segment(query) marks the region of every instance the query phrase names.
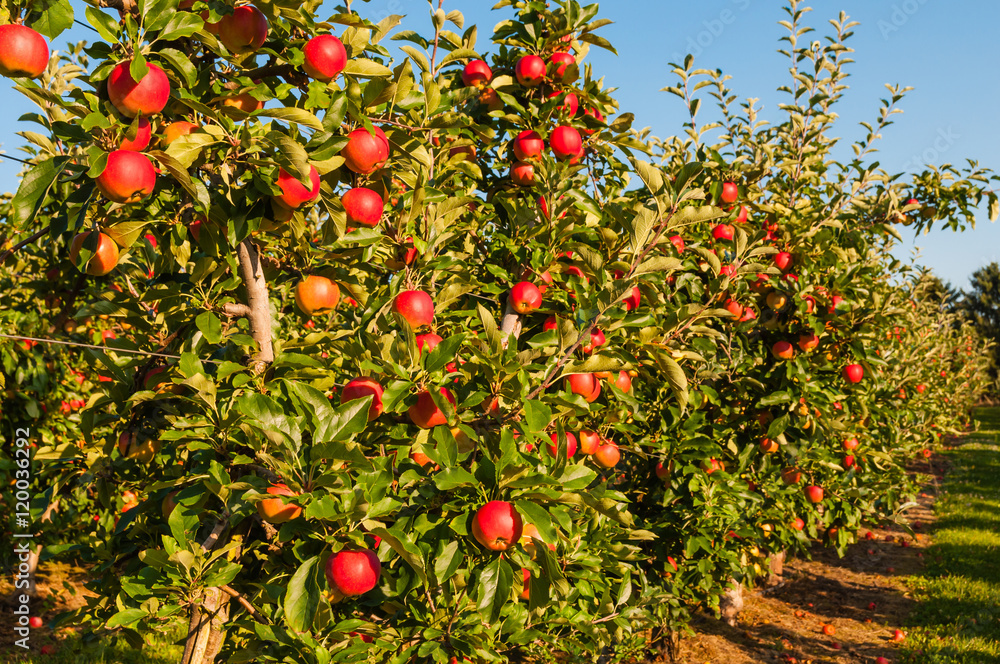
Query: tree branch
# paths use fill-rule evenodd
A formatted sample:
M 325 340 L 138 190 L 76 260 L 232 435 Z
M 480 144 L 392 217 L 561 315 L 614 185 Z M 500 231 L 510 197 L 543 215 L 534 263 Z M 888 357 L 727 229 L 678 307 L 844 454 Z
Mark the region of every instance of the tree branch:
M 272 339 L 272 323 L 267 286 L 257 248 L 248 237 L 241 242 L 237 248 L 240 274 L 247 291 L 248 318 L 251 330 L 251 334 L 258 346 L 258 351 L 252 359 L 255 371 L 261 374 L 274 359 Z
M 25 246 L 33 242 L 48 233 L 50 227 L 46 225 L 46 227 L 33 234 L 2 254 L 0 254 L 0 266 L 4 263 L 9 256 L 15 253 Z

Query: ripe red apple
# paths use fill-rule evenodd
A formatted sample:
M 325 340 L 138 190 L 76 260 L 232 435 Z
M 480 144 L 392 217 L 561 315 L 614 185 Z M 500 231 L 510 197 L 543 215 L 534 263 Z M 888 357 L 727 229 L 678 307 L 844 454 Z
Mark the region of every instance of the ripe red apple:
M 568 67 L 576 64 L 576 59 L 570 53 L 562 52 L 556 52 L 549 56 L 549 63 L 558 65 L 554 74 L 561 79 L 565 79 L 565 74 Z
M 222 42 L 230 53 L 237 54 L 254 52 L 260 49 L 266 40 L 268 29 L 268 22 L 263 13 L 251 5 L 243 5 L 235 8 L 233 14 L 224 16 L 218 23 L 218 34 Z
M 852 455 L 845 455 L 843 459 L 843 465 L 847 470 L 855 465 L 855 457 Z
M 542 302 L 542 294 L 536 285 L 525 280 L 514 285 L 509 295 L 511 306 L 518 314 L 527 314 L 533 312 L 541 306 Z
M 585 115 L 593 118 L 599 122 L 604 123 L 605 118 L 601 112 L 595 108 L 589 106 L 585 111 Z M 595 129 L 585 128 L 584 132 L 589 136 L 594 134 L 596 130 Z
M 426 347 L 427 352 L 430 352 L 440 344 L 444 340 L 439 335 L 432 333 L 424 333 L 426 334 L 416 335 L 415 341 L 418 352 L 422 354 L 422 353 Z
M 310 165 L 310 187 L 306 188 L 296 177 L 290 174 L 280 167 L 277 184 L 282 192 L 280 196 L 273 198 L 277 203 L 287 209 L 298 209 L 316 201 L 320 195 L 320 178 L 316 168 Z
M 632 382 L 632 378 L 628 371 L 621 370 L 615 379 L 614 383 L 617 388 L 623 392 L 628 392 L 631 390 Z
M 558 320 L 556 316 L 552 315 L 546 319 L 543 325 L 543 331 L 552 331 L 557 329 L 558 325 Z
M 899 642 L 905 640 L 905 633 L 899 629 L 895 629 L 892 634 L 891 640 L 895 642 Z
M 797 484 L 801 478 L 801 473 L 796 467 L 788 467 L 783 470 L 781 474 L 782 480 L 787 484 Z
M 665 465 L 662 461 L 657 463 L 654 470 L 656 477 L 662 481 L 666 481 L 670 478 L 671 472 L 669 465 Z
M 150 194 L 156 186 L 156 170 L 146 155 L 126 150 L 116 150 L 108 155 L 108 162 L 96 181 L 97 187 L 107 199 L 116 203 L 137 203 Z
M 312 38 L 308 41 L 303 49 L 304 56 L 303 69 L 307 74 L 314 79 L 326 82 L 333 80 L 340 74 L 345 67 L 347 60 L 347 54 L 344 45 L 336 36 L 329 34 L 323 34 Z
M 397 313 L 415 329 L 432 324 L 434 316 L 434 304 L 430 295 L 426 292 L 413 290 L 400 292 L 394 300 L 393 311 Z
M 812 332 L 800 334 L 798 344 L 799 348 L 805 353 L 814 349 L 818 346 L 819 340 L 818 336 Z
M 493 73 L 487 63 L 482 60 L 477 59 L 470 61 L 464 68 L 461 75 L 464 86 L 471 87 L 482 88 L 491 81 Z
M 260 500 L 257 505 L 258 512 L 261 518 L 269 523 L 276 524 L 284 523 L 300 516 L 302 512 L 301 506 L 284 503 L 281 498 Z M 290 490 L 284 483 L 271 485 L 266 490 L 268 494 L 277 496 L 294 497 L 300 494 Z
M 774 343 L 771 349 L 772 355 L 777 359 L 790 359 L 794 357 L 794 347 L 787 341 L 784 340 Z
M 730 299 L 725 303 L 724 308 L 731 313 L 733 317 L 737 320 L 741 319 L 744 313 L 744 309 L 742 305 L 731 299 Z
M 159 142 L 165 147 L 182 136 L 188 135 L 199 129 L 199 125 L 185 121 L 176 121 L 165 126 L 162 131 L 162 135 Z
M 341 392 L 341 404 L 354 400 L 366 397 L 370 395 L 373 397 L 368 413 L 368 421 L 374 421 L 383 411 L 383 388 L 380 383 L 371 378 L 365 377 L 357 377 L 348 382 Z
M 623 299 L 623 303 L 625 307 L 626 311 L 632 311 L 638 308 L 641 303 L 641 292 L 638 286 L 634 286 L 632 290 L 631 294 Z
M 777 452 L 779 448 L 779 444 L 776 441 L 769 438 L 764 438 L 760 441 L 759 446 L 762 453 L 768 454 Z
M 566 93 L 560 108 L 564 110 L 568 116 L 572 117 L 577 114 L 579 107 L 579 100 L 576 94 L 572 93 Z M 561 91 L 557 90 L 549 95 L 550 99 L 557 97 L 560 95 L 565 94 Z
M 545 147 L 545 143 L 541 136 L 535 131 L 531 130 L 524 130 L 519 133 L 512 143 L 514 153 L 518 161 L 527 161 L 540 158 Z
M 345 159 L 345 165 L 353 172 L 364 175 L 370 175 L 383 166 L 388 159 L 390 152 L 389 142 L 383 131 L 377 127 L 373 127 L 373 134 L 365 128 L 361 127 L 354 130 L 348 134 L 348 142 L 341 152 Z
M 598 433 L 592 430 L 584 429 L 579 432 L 579 449 L 582 454 L 586 455 L 590 455 L 594 453 L 602 443 L 602 439 Z
M 56 651 L 56 646 L 52 644 L 46 644 L 42 645 L 39 651 L 41 655 L 45 655 L 46 656 L 54 654 Z
M 478 510 L 473 518 L 471 529 L 474 537 L 486 548 L 493 551 L 505 551 L 516 544 L 522 534 L 523 526 L 522 519 L 513 505 L 503 501 L 490 501 Z
M 582 150 L 582 139 L 579 133 L 575 128 L 568 126 L 559 126 L 552 132 L 549 142 L 555 156 L 559 159 L 563 160 L 580 154 Z
M 222 99 L 223 106 L 233 108 L 238 110 L 242 113 L 249 114 L 264 108 L 265 102 L 254 97 L 249 91 L 234 95 L 227 96 Z
M 791 527 L 795 530 L 800 531 L 804 529 L 805 523 L 801 518 L 796 518 L 791 522 Z
M 813 503 L 821 503 L 824 497 L 824 492 L 822 488 L 814 485 L 805 487 L 805 493 L 808 500 Z
M 918 384 L 915 389 L 919 394 L 923 394 L 924 393 L 926 389 L 926 385 L 922 384 Z
M 733 182 L 724 182 L 722 188 L 720 199 L 723 203 L 732 204 L 739 198 L 739 190 L 737 185 Z
M 435 403 L 429 391 L 424 391 L 418 395 L 416 404 L 409 407 L 408 414 L 411 421 L 420 428 L 429 429 L 439 425 L 447 423 L 447 416 Z M 454 407 L 457 403 L 455 398 L 447 388 L 441 387 L 439 391 Z
M 851 383 L 859 383 L 863 378 L 864 374 L 863 367 L 859 364 L 851 364 L 843 367 L 843 377 Z
M 737 216 L 735 220 L 738 223 L 747 223 L 749 210 L 746 206 L 740 206 Z
M 297 284 L 295 292 L 295 302 L 301 312 L 308 316 L 327 313 L 335 308 L 340 298 L 339 286 L 328 278 L 316 275 L 309 275 Z
M 33 629 L 37 629 L 42 627 L 44 623 L 40 617 L 36 616 L 29 617 L 29 627 Z
M 591 338 L 590 343 L 582 346 L 581 349 L 584 353 L 589 354 L 593 352 L 593 351 L 606 343 L 606 337 L 602 331 L 597 328 L 593 328 L 591 332 Z
M 684 239 L 679 235 L 672 235 L 670 238 L 670 242 L 674 247 L 679 255 L 684 253 Z
M 112 70 L 107 80 L 107 91 L 112 104 L 124 115 L 130 117 L 153 115 L 163 110 L 170 96 L 170 82 L 163 70 L 155 64 L 149 62 L 147 74 L 138 82 L 134 80 L 130 72 L 131 61 L 125 61 L 116 65 Z
M 852 438 L 845 439 L 842 444 L 844 450 L 850 451 L 856 449 L 860 443 L 856 437 L 850 437 Z
M 565 432 L 567 454 L 567 458 L 572 458 L 575 454 L 578 448 L 578 442 L 576 437 L 570 432 Z M 553 457 L 557 456 L 558 450 L 558 441 L 555 431 L 550 436 L 552 443 L 547 445 L 547 449 Z
M 359 596 L 375 588 L 380 577 L 381 564 L 375 552 L 367 549 L 342 550 L 329 557 L 326 566 L 326 576 L 330 587 L 344 596 Z
M 570 391 L 583 397 L 588 403 L 592 403 L 599 395 L 601 390 L 599 381 L 595 375 L 591 373 L 579 373 L 577 374 L 570 374 L 566 379 L 566 384 Z
M 383 198 L 376 192 L 370 189 L 362 187 L 357 187 L 350 190 L 343 195 L 341 200 L 344 207 L 349 224 L 360 225 L 368 227 L 375 227 L 381 219 L 384 208 Z
M 775 255 L 774 260 L 775 265 L 783 272 L 790 268 L 793 263 L 793 258 L 791 254 L 787 252 L 781 252 Z
M 544 60 L 540 57 L 536 55 L 527 55 L 520 58 L 515 65 L 515 75 L 518 81 L 522 86 L 531 88 L 539 85 L 544 80 L 546 73 L 546 66 Z
M 885 657 L 881 656 L 875 659 L 875 664 L 891 664 L 890 660 Z
M 44 38 L 37 32 L 28 26 L 17 24 L 7 24 L 0 26 L 0 74 L 7 77 L 22 77 L 35 78 L 41 75 L 47 68 L 50 56 L 48 46 Z
M 620 460 L 621 454 L 618 445 L 612 442 L 607 442 L 596 450 L 593 455 L 595 462 L 600 466 L 607 469 L 614 468 Z
M 734 227 L 727 224 L 719 224 L 713 228 L 712 235 L 715 240 L 724 240 L 728 241 L 733 239 L 734 235 Z
M 152 137 L 151 125 L 146 118 L 140 117 L 137 123 L 136 133 L 134 138 L 130 140 L 125 135 L 118 147 L 119 150 L 134 151 L 143 151 L 148 147 Z
M 530 571 L 526 568 L 522 568 L 522 590 L 519 595 L 520 599 L 526 600 L 530 600 Z M 457 658 L 452 658 L 455 664 L 457 664 Z
M 86 266 L 85 273 L 92 276 L 103 276 L 110 272 L 117 264 L 119 257 L 119 250 L 117 244 L 108 236 L 102 233 L 98 233 L 97 247 Z M 70 250 L 70 260 L 75 264 L 86 239 L 91 233 L 80 233 L 73 238 Z
M 830 301 L 831 303 L 828 309 L 828 314 L 832 315 L 836 314 L 836 310 L 839 305 L 845 301 L 844 298 L 838 295 L 832 296 Z
M 535 177 L 533 164 L 518 161 L 512 164 L 510 170 L 510 176 L 512 181 L 519 186 L 530 186 L 534 184 Z

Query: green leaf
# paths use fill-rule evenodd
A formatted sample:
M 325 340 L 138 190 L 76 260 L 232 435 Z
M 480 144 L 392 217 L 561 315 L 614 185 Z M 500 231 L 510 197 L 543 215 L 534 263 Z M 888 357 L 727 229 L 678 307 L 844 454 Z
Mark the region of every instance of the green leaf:
M 659 365 L 666 375 L 667 380 L 675 396 L 678 400 L 681 410 L 685 409 L 689 399 L 687 377 L 680 365 L 670 357 L 664 353 L 658 353 L 656 358 Z
M 196 325 L 209 343 L 218 344 L 223 340 L 221 320 L 211 312 L 206 311 L 197 316 L 196 321 Z
M 280 107 L 278 108 L 265 108 L 257 113 L 258 116 L 265 116 L 303 125 L 318 131 L 323 131 L 323 124 L 314 114 L 306 110 L 295 107 Z
M 320 444 L 330 442 L 345 441 L 364 430 L 368 423 L 368 414 L 372 397 L 367 397 L 350 401 L 333 409 L 333 416 L 324 422 L 313 433 L 314 444 Z
M 133 80 L 140 83 L 150 70 L 144 57 L 140 51 L 135 51 L 129 66 L 129 72 Z
M 479 482 L 472 473 L 460 467 L 452 467 L 441 471 L 434 476 L 434 482 L 438 489 L 442 491 L 450 491 L 461 486 L 478 486 Z
M 169 19 L 161 30 L 157 40 L 170 41 L 190 36 L 199 30 L 204 26 L 203 20 L 196 14 L 189 12 L 176 12 Z
M 451 540 L 435 558 L 434 570 L 434 574 L 438 584 L 442 584 L 452 577 L 459 568 L 464 560 L 464 554 L 461 552 L 458 540 Z
M 183 54 L 179 50 L 171 48 L 162 48 L 157 51 L 156 55 L 169 63 L 170 67 L 180 75 L 189 88 L 194 87 L 197 82 L 197 72 L 188 55 Z
M 132 625 L 149 615 L 147 611 L 139 608 L 128 608 L 122 610 L 117 613 L 107 622 L 106 627 L 109 629 Z
M 120 24 L 107 14 L 93 7 L 88 6 L 85 10 L 85 15 L 88 21 L 97 31 L 104 40 L 112 44 L 117 42 L 120 32 Z
M 480 576 L 477 592 L 477 609 L 485 621 L 492 622 L 497 619 L 504 604 L 509 598 L 513 584 L 513 571 L 507 561 L 498 557 L 485 568 Z
M 392 71 L 387 67 L 368 59 L 360 58 L 353 58 L 348 60 L 343 71 L 344 75 L 349 75 L 367 78 L 384 77 L 388 77 L 392 75 Z
M 551 408 L 543 402 L 534 400 L 524 402 L 525 423 L 531 433 L 544 431 L 552 420 L 553 416 Z
M 28 3 L 31 19 L 30 24 L 31 28 L 52 40 L 59 36 L 62 32 L 71 27 L 74 21 L 74 11 L 70 0 L 34 0 Z
M 288 582 L 283 604 L 286 622 L 290 628 L 296 631 L 305 631 L 311 627 L 319 605 L 321 581 L 320 574 L 320 556 L 315 556 L 306 560 L 296 571 Z
M 664 256 L 658 256 L 647 260 L 637 267 L 634 276 L 640 276 L 646 274 L 657 272 L 665 272 L 677 270 L 681 268 L 682 262 L 676 258 Z
M 46 195 L 56 180 L 70 162 L 71 158 L 62 156 L 49 159 L 34 166 L 25 174 L 11 203 L 10 224 L 19 231 L 28 221 L 33 220 L 44 201 Z

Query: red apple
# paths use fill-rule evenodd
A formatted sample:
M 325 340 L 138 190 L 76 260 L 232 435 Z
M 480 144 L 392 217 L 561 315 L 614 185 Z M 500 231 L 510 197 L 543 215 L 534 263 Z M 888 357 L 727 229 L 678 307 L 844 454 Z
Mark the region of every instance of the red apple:
M 7 24 L 0 26 L 0 75 L 13 78 L 22 77 L 35 78 L 41 75 L 47 68 L 50 56 L 48 46 L 44 38 L 36 31 L 24 25 L 16 24 Z
M 174 141 L 182 136 L 188 135 L 199 129 L 199 125 L 185 121 L 175 121 L 165 126 L 162 131 L 162 135 L 160 139 L 161 144 L 165 147 L 170 145 Z
M 429 429 L 439 425 L 447 423 L 447 416 L 435 403 L 429 391 L 424 391 L 418 395 L 416 404 L 409 407 L 408 414 L 411 421 L 420 428 Z M 455 398 L 447 388 L 441 387 L 439 391 L 454 407 L 457 403 Z
M 891 640 L 895 642 L 899 642 L 905 640 L 905 633 L 899 629 L 895 629 L 892 634 Z
M 674 235 L 669 238 L 669 240 L 675 247 L 678 254 L 684 253 L 685 248 L 685 243 L 682 237 L 678 235 Z
M 787 252 L 780 252 L 774 256 L 774 262 L 778 269 L 784 272 L 793 265 L 793 258 L 791 254 Z
M 530 600 L 530 571 L 526 568 L 522 568 L 522 590 L 518 597 L 524 600 Z M 454 664 L 457 664 L 457 658 L 452 658 Z
M 743 306 L 731 299 L 730 299 L 725 303 L 724 308 L 731 313 L 734 318 L 738 320 L 742 318 L 744 311 Z
M 804 529 L 805 523 L 801 518 L 796 518 L 791 522 L 791 527 L 795 530 L 800 531 Z
M 621 454 L 618 445 L 612 442 L 607 442 L 596 450 L 593 455 L 595 462 L 601 467 L 609 469 L 614 468 L 620 460 Z
M 759 444 L 759 448 L 763 453 L 768 454 L 774 453 L 778 451 L 779 445 L 776 441 L 769 438 L 763 438 Z
M 724 240 L 728 241 L 733 239 L 734 235 L 734 227 L 727 224 L 719 224 L 713 228 L 712 235 L 715 240 Z
M 425 348 L 429 353 L 440 344 L 443 340 L 439 335 L 432 333 L 424 333 L 426 334 L 416 335 L 415 340 L 418 351 L 421 355 Z
M 348 134 L 348 142 L 341 153 L 345 160 L 345 165 L 353 172 L 364 175 L 370 175 L 383 166 L 388 159 L 390 152 L 389 142 L 383 131 L 377 127 L 373 127 L 373 132 L 369 132 L 365 127 L 359 127 Z
M 781 474 L 782 480 L 787 484 L 797 484 L 801 478 L 801 473 L 796 467 L 788 467 L 783 470 Z
M 542 58 L 536 55 L 527 55 L 520 58 L 515 65 L 515 75 L 518 81 L 522 86 L 531 88 L 537 86 L 544 80 L 546 73 L 546 66 Z
M 326 577 L 331 588 L 348 597 L 361 595 L 375 588 L 380 577 L 381 564 L 375 552 L 367 549 L 358 550 L 342 550 L 329 557 L 326 566 Z
M 547 318 L 543 325 L 543 331 L 552 331 L 558 329 L 558 320 L 556 316 L 552 315 Z
M 843 459 L 843 466 L 848 469 L 855 465 L 855 457 L 852 455 L 845 455 Z
M 345 67 L 347 60 L 347 54 L 344 45 L 336 36 L 329 34 L 323 34 L 312 38 L 306 44 L 303 50 L 304 55 L 303 70 L 311 77 L 317 80 L 327 82 L 336 78 Z
M 843 377 L 851 383 L 859 383 L 863 378 L 864 374 L 863 367 L 859 364 L 851 364 L 843 367 Z
M 491 81 L 493 73 L 487 63 L 478 59 L 470 61 L 464 68 L 461 75 L 464 86 L 473 87 L 482 88 Z
M 777 359 L 790 359 L 794 357 L 794 347 L 787 341 L 783 340 L 775 343 L 771 349 L 772 355 Z
M 341 392 L 341 404 L 354 400 L 366 397 L 370 395 L 373 397 L 368 413 L 368 421 L 374 421 L 383 411 L 383 388 L 380 383 L 371 378 L 365 377 L 357 377 L 348 382 Z
M 220 39 L 230 53 L 237 54 L 254 52 L 260 49 L 266 40 L 268 29 L 268 23 L 264 14 L 251 5 L 243 5 L 235 8 L 233 14 L 223 16 L 217 25 Z
M 320 179 L 317 169 L 310 165 L 309 179 L 310 183 L 309 189 L 294 176 L 290 174 L 280 167 L 277 184 L 282 192 L 280 196 L 274 198 L 275 201 L 287 209 L 298 209 L 316 201 L 320 195 Z
M 478 510 L 473 518 L 471 529 L 474 537 L 486 548 L 493 551 L 505 551 L 515 545 L 522 535 L 523 526 L 521 517 L 513 505 L 503 501 L 490 501 Z
M 118 147 L 119 150 L 134 151 L 143 151 L 149 146 L 152 134 L 151 125 L 146 118 L 140 117 L 138 121 L 135 135 L 133 139 L 129 140 L 126 133 Z
M 512 164 L 510 170 L 510 176 L 512 181 L 519 186 L 532 186 L 535 180 L 534 167 L 532 164 L 518 161 Z
M 819 339 L 817 335 L 812 332 L 801 333 L 798 342 L 799 348 L 804 352 L 810 351 L 816 348 L 819 343 Z
M 562 109 L 571 117 L 577 114 L 579 107 L 579 100 L 576 94 L 572 93 L 566 93 L 563 100 L 563 104 L 559 107 Z M 557 90 L 549 95 L 550 99 L 557 97 L 565 93 L 561 92 Z
M 824 492 L 822 488 L 814 485 L 810 485 L 805 488 L 805 494 L 808 500 L 813 503 L 821 503 L 824 497 Z
M 415 329 L 432 324 L 434 316 L 434 304 L 430 295 L 426 292 L 413 290 L 400 292 L 394 300 L 393 311 L 398 314 Z
M 357 187 L 350 190 L 343 195 L 341 200 L 344 207 L 349 224 L 360 225 L 368 227 L 375 227 L 381 219 L 384 208 L 383 198 L 376 192 L 370 189 L 362 187 Z
M 615 380 L 615 385 L 620 391 L 628 393 L 631 389 L 632 383 L 632 379 L 629 373 L 624 370 L 620 370 Z
M 602 443 L 602 439 L 598 433 L 592 430 L 584 429 L 579 432 L 579 449 L 582 454 L 586 455 L 590 455 L 594 453 Z
M 44 623 L 40 617 L 36 616 L 29 617 L 29 627 L 33 629 L 37 629 L 42 627 Z
M 565 381 L 570 391 L 581 396 L 590 403 L 597 399 L 601 392 L 600 384 L 596 376 L 591 373 L 579 373 L 577 374 L 570 374 Z
M 258 513 L 263 520 L 273 524 L 281 524 L 299 517 L 302 512 L 301 506 L 283 502 L 282 498 L 260 500 L 257 505 Z M 266 491 L 269 495 L 292 497 L 300 495 L 290 490 L 283 482 L 268 487 Z
M 518 314 L 527 314 L 533 312 L 541 306 L 542 302 L 542 295 L 537 286 L 530 282 L 523 281 L 514 285 L 509 295 L 511 306 Z
M 108 236 L 102 233 L 98 233 L 97 247 L 86 266 L 85 273 L 92 276 L 103 276 L 110 272 L 117 264 L 119 257 L 119 250 L 117 244 Z M 73 238 L 70 250 L 70 260 L 75 264 L 86 239 L 92 233 L 80 233 Z
M 582 139 L 578 131 L 572 127 L 568 126 L 559 126 L 551 134 L 549 143 L 556 157 L 562 160 L 578 155 L 582 150 Z
M 549 56 L 549 63 L 558 65 L 554 74 L 561 79 L 564 79 L 568 66 L 576 64 L 576 60 L 570 53 L 562 52 L 556 52 Z
M 334 309 L 339 301 L 340 295 L 339 287 L 328 278 L 316 275 L 309 275 L 297 284 L 295 292 L 295 301 L 301 312 L 308 316 L 327 313 Z
M 634 286 L 632 290 L 631 294 L 623 299 L 623 303 L 625 307 L 626 311 L 632 311 L 638 308 L 641 303 L 641 292 L 638 286 Z
M 926 389 L 926 385 L 922 384 L 918 384 L 915 389 L 919 394 L 923 394 L 924 393 Z
M 537 132 L 532 130 L 525 130 L 520 132 L 513 142 L 513 151 L 518 161 L 527 161 L 540 158 L 545 146 L 545 142 Z
M 126 150 L 116 150 L 108 154 L 106 167 L 96 179 L 96 186 L 106 198 L 117 203 L 136 203 L 154 191 L 156 180 L 156 170 L 148 158 L 143 154 Z
M 572 458 L 575 454 L 578 448 L 578 442 L 575 436 L 569 432 L 565 432 L 567 458 Z M 552 457 L 556 457 L 558 453 L 558 441 L 556 433 L 554 431 L 550 436 L 552 443 L 546 446 Z
M 845 439 L 842 444 L 844 450 L 850 451 L 856 449 L 860 443 L 856 437 L 850 437 L 852 438 Z
M 739 190 L 737 185 L 732 182 L 724 182 L 722 188 L 720 199 L 723 203 L 732 204 L 739 198 Z
M 148 72 L 138 82 L 134 80 L 130 72 L 131 61 L 125 61 L 116 65 L 112 70 L 107 80 L 107 91 L 112 104 L 124 115 L 130 117 L 153 115 L 163 110 L 170 96 L 170 82 L 163 70 L 155 64 L 147 62 Z

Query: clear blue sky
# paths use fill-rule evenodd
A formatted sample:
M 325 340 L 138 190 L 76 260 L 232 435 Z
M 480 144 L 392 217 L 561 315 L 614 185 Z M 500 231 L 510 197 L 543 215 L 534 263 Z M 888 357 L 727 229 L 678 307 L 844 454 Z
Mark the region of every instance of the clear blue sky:
M 886 82 L 915 87 L 901 106 L 905 111 L 884 134 L 879 160 L 889 172 L 916 170 L 923 161 L 962 163 L 967 157 L 1000 171 L 1000 131 L 996 130 L 1000 97 L 995 66 L 1000 62 L 1000 43 L 994 32 L 1000 21 L 1000 2 L 985 0 L 815 0 L 807 22 L 822 32 L 841 9 L 860 23 L 850 43 L 855 50 L 850 92 L 840 108 L 840 134 L 849 141 L 861 135 L 857 122 L 874 119 Z M 654 0 L 605 0 L 600 14 L 616 22 L 600 32 L 618 48 L 619 57 L 593 48 L 589 60 L 608 85 L 615 87 L 622 110 L 636 114 L 636 127 L 649 127 L 661 138 L 678 132 L 686 116 L 678 99 L 658 90 L 674 81 L 667 64 L 694 52 L 697 66 L 720 69 L 734 77 L 730 84 L 739 98 L 759 97 L 768 117 L 778 118 L 776 105 L 781 98 L 774 88 L 787 82 L 787 60 L 775 52 L 784 30 L 775 23 L 786 17 L 777 0 L 700 0 L 693 2 Z M 921 261 L 955 286 L 965 286 L 972 271 L 991 261 L 1000 261 L 1000 225 L 990 224 L 983 213 L 975 230 L 963 233 L 939 232 L 907 241 L 897 254 L 906 258 L 916 246 L 922 249 Z M 430 32 L 426 0 L 355 0 L 354 7 L 372 18 L 392 13 L 408 15 L 402 27 Z M 16 119 L 32 107 L 3 80 L 0 113 L 0 147 L 9 154 L 17 155 Z M 468 22 L 480 26 L 480 48 L 485 48 L 493 25 L 510 15 L 508 10 L 491 12 L 492 0 L 445 0 L 445 8 L 462 10 Z M 14 190 L 18 166 L 4 159 L 0 166 L 0 190 Z M 97 35 L 78 26 L 58 38 L 55 47 Z M 82 20 L 83 10 L 78 2 L 77 17 Z

